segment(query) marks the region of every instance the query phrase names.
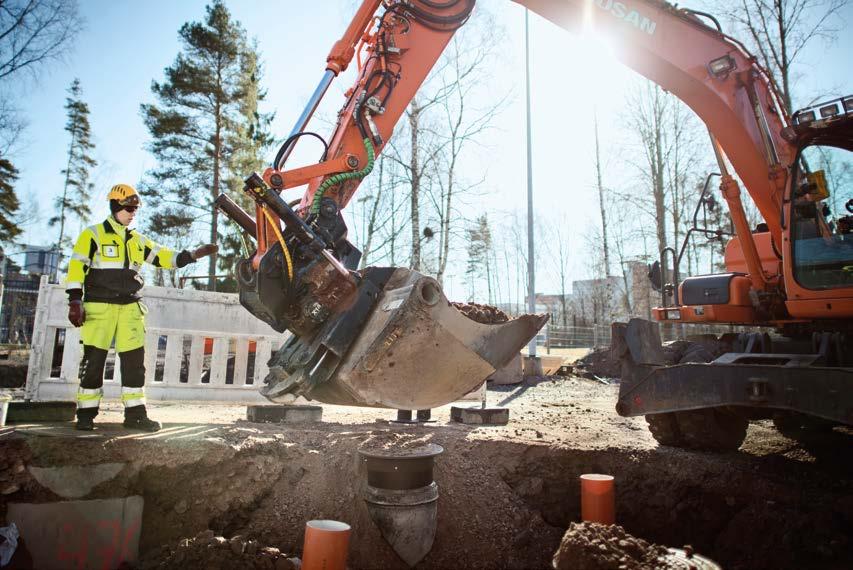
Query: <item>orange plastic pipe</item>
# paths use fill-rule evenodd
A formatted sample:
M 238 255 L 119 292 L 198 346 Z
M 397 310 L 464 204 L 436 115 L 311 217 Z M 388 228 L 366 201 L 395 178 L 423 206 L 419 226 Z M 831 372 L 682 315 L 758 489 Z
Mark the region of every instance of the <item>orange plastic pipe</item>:
M 346 566 L 351 528 L 348 524 L 342 522 L 329 520 L 314 520 L 306 523 L 306 529 L 303 547 L 302 570 L 346 570 Z
M 580 476 L 581 496 L 581 519 L 585 522 L 595 522 L 603 524 L 615 524 L 615 507 L 614 476 L 599 474 L 585 474 Z

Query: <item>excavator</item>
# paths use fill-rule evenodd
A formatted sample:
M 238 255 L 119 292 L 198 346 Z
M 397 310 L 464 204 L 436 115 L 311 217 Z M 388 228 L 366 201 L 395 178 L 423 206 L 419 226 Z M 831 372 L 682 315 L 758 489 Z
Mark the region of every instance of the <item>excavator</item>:
M 734 229 L 725 249 L 725 273 L 678 279 L 678 266 L 686 246 L 660 253 L 673 267 L 658 274 L 664 302 L 652 311 L 658 322 L 685 327 L 696 323 L 738 326 L 766 332 L 729 333 L 714 340 L 726 347 L 720 355 L 696 345 L 673 363 L 662 348 L 658 324 L 639 319 L 614 326 L 613 349 L 622 360 L 623 374 L 616 410 L 623 416 L 645 416 L 652 434 L 661 444 L 708 449 L 735 449 L 742 443 L 749 420 L 773 417 L 779 426 L 853 424 L 851 349 L 853 306 L 853 95 L 788 114 L 771 76 L 739 41 L 725 34 L 715 16 L 657 0 L 515 0 L 519 4 L 569 31 L 607 37 L 617 59 L 685 102 L 706 124 L 720 172 L 710 175 L 696 210 L 714 206 L 709 183 L 717 178 Z M 278 331 L 292 333 L 272 358 L 262 393 L 274 402 L 289 402 L 299 395 L 326 403 L 419 410 L 449 403 L 481 384 L 488 375 L 507 364 L 546 322 L 547 315 L 526 315 L 503 322 L 477 322 L 451 304 L 435 279 L 406 268 L 372 267 L 356 272 L 361 253 L 349 240 L 341 212 L 371 170 L 400 117 L 455 33 L 471 16 L 476 0 L 364 0 L 341 38 L 332 46 L 321 80 L 269 168 L 246 178 L 244 190 L 256 205 L 254 218 L 223 194 L 216 205 L 254 240 L 254 253 L 236 264 L 241 305 Z M 358 70 L 328 142 L 306 127 L 332 82 L 355 60 Z M 286 163 L 298 141 L 308 136 L 322 140 L 325 149 L 318 163 L 290 168 Z M 742 202 L 742 187 L 749 193 L 764 222 L 751 229 Z M 285 189 L 307 186 L 302 198 L 289 203 L 280 196 Z M 725 232 L 695 225 L 689 232 L 725 239 Z

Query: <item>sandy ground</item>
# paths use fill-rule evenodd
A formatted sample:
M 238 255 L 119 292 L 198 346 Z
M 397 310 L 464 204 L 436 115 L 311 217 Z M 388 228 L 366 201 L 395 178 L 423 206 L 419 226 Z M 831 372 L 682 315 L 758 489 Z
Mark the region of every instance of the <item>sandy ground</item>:
M 438 443 L 446 450 L 436 461 L 435 479 L 439 486 L 438 523 L 434 547 L 417 568 L 548 568 L 567 528 L 579 518 L 579 474 L 595 472 L 616 476 L 617 522 L 635 537 L 660 545 L 680 547 L 687 544 L 727 568 L 853 568 L 853 458 L 849 454 L 852 432 L 837 429 L 817 440 L 798 442 L 779 435 L 768 421 L 754 423 L 740 452 L 725 454 L 699 453 L 657 446 L 641 418 L 621 418 L 613 411 L 618 387 L 584 379 L 556 377 L 488 390 L 489 404 L 510 408 L 510 425 L 500 427 L 449 424 L 449 406 L 433 411 L 435 423 L 411 427 L 389 423 L 394 411 L 324 406 L 324 420 L 318 424 L 271 425 L 246 422 L 245 406 L 151 403 L 150 415 L 165 424 L 158 435 L 127 432 L 120 428 L 121 409 L 109 402 L 98 419 L 101 429 L 84 439 L 66 426 L 15 426 L 0 430 L 0 477 L 18 487 L 0 498 L 0 516 L 5 516 L 7 502 L 48 501 L 60 499 L 14 466 L 15 461 L 38 466 L 122 462 L 126 465 L 117 477 L 94 488 L 87 499 L 141 494 L 145 499 L 141 549 L 146 567 L 186 567 L 186 554 L 176 555 L 183 540 L 211 530 L 195 542 L 239 536 L 289 556 L 300 556 L 305 522 L 319 517 L 346 521 L 353 526 L 349 564 L 352 569 L 405 568 L 372 523 L 363 498 L 364 475 L 357 453 L 362 445 Z

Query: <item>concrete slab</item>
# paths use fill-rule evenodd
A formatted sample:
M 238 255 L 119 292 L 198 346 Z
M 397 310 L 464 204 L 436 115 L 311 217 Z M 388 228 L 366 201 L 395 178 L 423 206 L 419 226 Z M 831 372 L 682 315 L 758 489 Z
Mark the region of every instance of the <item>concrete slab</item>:
M 323 408 L 320 406 L 302 405 L 282 405 L 271 404 L 267 405 L 253 405 L 247 406 L 247 418 L 249 422 L 268 423 L 279 423 L 320 422 L 322 419 L 322 412 Z
M 75 418 L 76 406 L 76 402 L 72 401 L 11 401 L 9 408 L 7 420 L 8 423 L 19 422 L 32 422 L 41 421 L 52 422 L 73 421 Z
M 517 384 L 523 381 L 522 366 L 522 357 L 520 352 L 509 364 L 493 373 L 487 380 L 489 382 L 495 385 L 508 385 Z
M 508 408 L 483 408 L 479 407 L 465 408 L 453 406 L 451 409 L 451 421 L 471 425 L 504 425 L 508 424 L 509 418 L 509 412 Z
M 534 357 L 526 356 L 523 359 L 523 375 L 525 378 L 530 377 L 544 376 L 543 364 L 541 358 L 537 356 Z
M 103 463 L 94 465 L 82 466 L 70 466 L 46 468 L 30 466 L 29 471 L 38 482 L 60 496 L 67 499 L 77 499 L 85 496 L 96 486 L 115 477 L 124 467 L 125 463 Z
M 6 519 L 16 524 L 26 544 L 33 561 L 33 567 L 46 570 L 64 570 L 68 568 L 93 568 L 114 569 L 125 563 L 133 564 L 137 561 L 144 500 L 139 495 L 125 498 L 36 504 L 9 503 Z

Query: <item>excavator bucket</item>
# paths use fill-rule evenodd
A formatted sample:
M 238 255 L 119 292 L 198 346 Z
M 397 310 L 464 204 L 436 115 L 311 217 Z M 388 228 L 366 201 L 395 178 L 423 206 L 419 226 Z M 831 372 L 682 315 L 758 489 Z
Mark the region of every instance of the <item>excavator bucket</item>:
M 436 280 L 412 270 L 400 268 L 372 268 L 367 270 L 350 308 L 329 320 L 323 329 L 309 339 L 292 336 L 270 361 L 270 371 L 261 393 L 274 402 L 289 403 L 299 395 L 325 403 L 414 410 L 433 408 L 457 400 L 477 387 L 493 372 L 507 364 L 547 321 L 548 315 L 526 315 L 497 324 L 479 323 L 462 313 L 449 302 Z

